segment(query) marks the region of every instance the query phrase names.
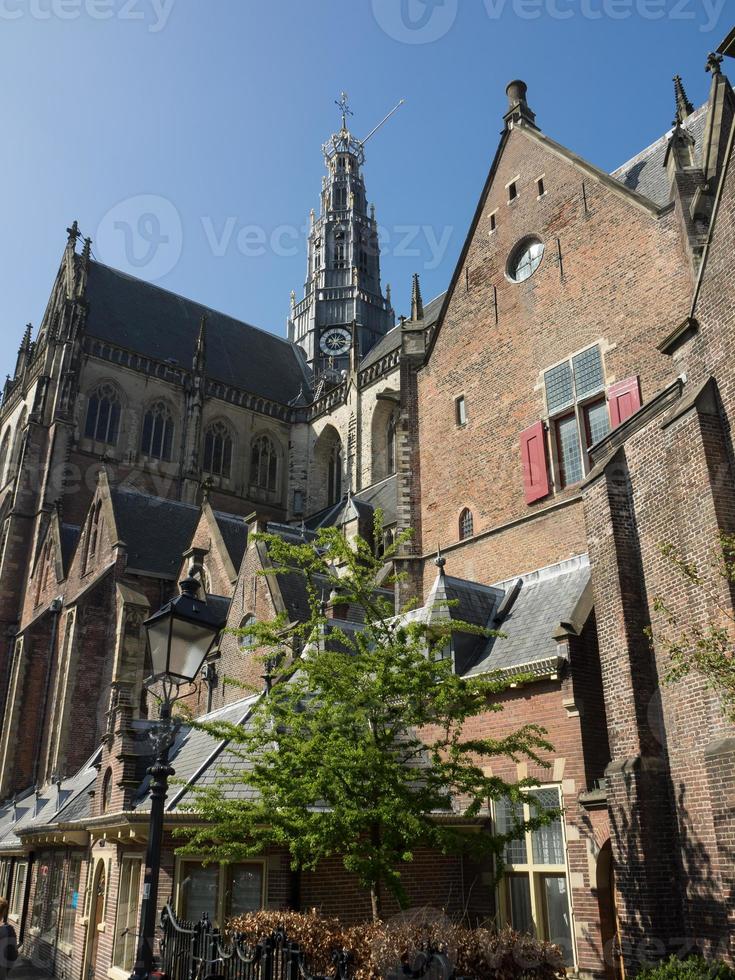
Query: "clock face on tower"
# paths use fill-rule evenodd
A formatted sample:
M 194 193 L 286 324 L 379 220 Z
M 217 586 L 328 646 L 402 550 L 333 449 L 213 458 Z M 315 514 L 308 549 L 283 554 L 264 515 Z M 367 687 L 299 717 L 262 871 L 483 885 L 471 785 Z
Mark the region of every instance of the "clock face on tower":
M 351 333 L 348 329 L 341 327 L 334 327 L 327 330 L 321 335 L 320 342 L 320 349 L 325 355 L 338 356 L 343 355 L 349 349 L 351 341 Z

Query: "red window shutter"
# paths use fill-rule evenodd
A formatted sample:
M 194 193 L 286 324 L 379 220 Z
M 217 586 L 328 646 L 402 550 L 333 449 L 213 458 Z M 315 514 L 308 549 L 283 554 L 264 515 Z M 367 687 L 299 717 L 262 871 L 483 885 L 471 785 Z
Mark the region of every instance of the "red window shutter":
M 547 443 L 544 423 L 540 421 L 521 433 L 521 445 L 523 468 L 525 499 L 528 504 L 548 496 L 550 490 L 548 468 Z
M 616 427 L 636 412 L 641 406 L 640 388 L 638 376 L 633 376 L 612 385 L 607 392 L 611 426 Z

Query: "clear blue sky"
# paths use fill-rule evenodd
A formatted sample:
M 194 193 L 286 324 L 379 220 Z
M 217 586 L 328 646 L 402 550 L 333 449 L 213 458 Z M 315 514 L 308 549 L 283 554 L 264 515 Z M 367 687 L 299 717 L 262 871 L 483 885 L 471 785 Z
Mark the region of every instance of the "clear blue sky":
M 601 167 L 611 170 L 666 130 L 673 116 L 672 74 L 680 72 L 696 105 L 705 100 L 709 84 L 704 61 L 730 28 L 731 0 L 430 0 L 256 0 L 0 0 L 0 108 L 4 197 L 0 255 L 2 273 L 2 376 L 12 369 L 24 322 L 40 322 L 72 218 L 77 218 L 98 257 L 276 333 L 284 333 L 291 288 L 302 294 L 305 263 L 305 242 L 294 237 L 317 203 L 323 166 L 320 146 L 339 121 L 334 101 L 345 88 L 354 108 L 353 131 L 362 137 L 399 100 L 408 101 L 368 146 L 365 183 L 389 242 L 383 253 L 383 282 L 391 282 L 396 312 L 407 312 L 411 273 L 420 271 L 426 300 L 447 284 L 497 143 L 508 80 L 519 76 L 528 82 L 530 103 L 543 130 Z

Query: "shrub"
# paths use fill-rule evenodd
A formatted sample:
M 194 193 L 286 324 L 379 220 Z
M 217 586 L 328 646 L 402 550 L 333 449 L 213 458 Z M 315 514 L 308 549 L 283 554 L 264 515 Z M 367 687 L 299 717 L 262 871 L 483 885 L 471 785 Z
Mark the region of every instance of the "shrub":
M 357 980 L 376 980 L 401 972 L 401 965 L 414 966 L 424 947 L 431 946 L 445 957 L 446 968 L 438 972 L 447 980 L 451 974 L 483 980 L 552 980 L 566 975 L 562 954 L 557 946 L 508 929 L 469 928 L 454 922 L 440 912 L 425 910 L 404 913 L 386 922 L 361 924 L 345 927 L 336 918 L 323 916 L 313 910 L 308 913 L 265 911 L 250 913 L 229 921 L 229 931 L 243 933 L 248 943 L 253 944 L 281 926 L 291 941 L 298 943 L 304 952 L 309 970 L 314 973 L 331 975 L 333 971 L 332 956 L 335 950 L 348 950 L 351 957 L 350 975 Z
M 722 961 L 708 961 L 701 956 L 697 955 L 682 959 L 672 954 L 668 959 L 656 965 L 642 970 L 638 975 L 639 980 L 735 980 L 735 971 Z

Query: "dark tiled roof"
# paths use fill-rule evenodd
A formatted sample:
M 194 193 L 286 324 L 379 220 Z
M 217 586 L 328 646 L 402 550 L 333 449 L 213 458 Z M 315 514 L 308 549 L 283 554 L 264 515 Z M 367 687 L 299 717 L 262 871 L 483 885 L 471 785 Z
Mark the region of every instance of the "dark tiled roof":
M 200 515 L 200 507 L 193 505 L 149 495 L 121 486 L 111 489 L 111 497 L 119 535 L 127 547 L 129 568 L 174 579 L 179 570 L 183 553 L 189 545 Z
M 397 523 L 397 477 L 393 475 L 378 483 L 366 488 L 311 516 L 305 523 L 308 529 L 339 526 L 361 516 L 371 522 L 374 511 L 380 508 L 383 513 L 383 522 L 386 527 Z
M 382 337 L 363 358 L 360 364 L 360 370 L 366 369 L 400 347 L 401 339 L 401 331 L 400 326 L 395 326 Z M 443 292 L 424 307 L 424 322 L 427 329 L 433 327 L 438 318 L 445 295 Z
M 214 512 L 214 516 L 229 556 L 236 571 L 238 572 L 246 549 L 248 529 L 242 517 L 221 512 Z
M 202 316 L 207 315 L 206 342 L 206 368 L 209 377 L 275 401 L 286 404 L 297 396 L 302 385 L 308 388 L 304 364 L 296 346 L 283 339 L 158 287 L 98 263 L 90 262 L 86 296 L 89 304 L 87 332 L 94 337 L 158 360 L 174 362 L 188 371 L 191 367 Z
M 508 612 L 495 627 L 504 635 L 488 639 L 480 659 L 467 673 L 471 675 L 487 671 L 532 668 L 533 664 L 553 660 L 557 655 L 557 645 L 554 634 L 561 623 L 573 623 L 575 611 L 590 582 L 590 571 L 587 556 L 583 555 L 521 576 L 519 592 Z M 519 583 L 519 578 L 496 584 L 495 588 L 505 594 Z
M 0 849 L 12 850 L 20 846 L 20 834 L 56 824 L 66 824 L 89 816 L 91 812 L 91 800 L 89 794 L 97 775 L 96 764 L 100 755 L 98 751 L 77 773 L 61 782 L 60 789 L 54 784 L 48 784 L 40 789 L 37 797 L 33 788 L 18 796 L 16 808 L 8 801 L 0 810 Z
M 624 186 L 645 196 L 659 206 L 663 206 L 669 202 L 669 182 L 664 163 L 665 156 L 672 130 L 669 131 L 621 167 L 612 172 L 611 176 L 621 182 Z M 689 116 L 684 123 L 684 128 L 695 138 L 695 161 L 700 164 L 707 116 L 707 103 Z

